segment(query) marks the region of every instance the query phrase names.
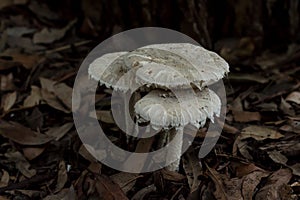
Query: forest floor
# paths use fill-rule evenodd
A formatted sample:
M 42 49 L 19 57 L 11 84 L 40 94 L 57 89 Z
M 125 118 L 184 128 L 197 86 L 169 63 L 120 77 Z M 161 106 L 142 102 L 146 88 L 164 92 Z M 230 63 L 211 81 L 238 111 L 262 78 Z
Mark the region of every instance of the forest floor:
M 0 101 L 0 200 L 16 199 L 106 199 L 210 199 L 230 200 L 247 199 L 271 199 L 299 199 L 300 195 L 300 62 L 300 44 L 287 44 L 285 48 L 267 49 L 256 55 L 256 41 L 247 37 L 219 41 L 217 52 L 230 63 L 230 74 L 224 79 L 227 95 L 227 115 L 222 134 L 213 150 L 200 162 L 197 153 L 205 135 L 205 128 L 199 131 L 192 146 L 182 157 L 179 172 L 171 172 L 164 169 L 149 173 L 133 174 L 117 171 L 95 161 L 83 146 L 74 127 L 72 112 L 72 88 L 80 64 L 90 51 L 96 46 L 97 42 L 83 35 L 91 30 L 89 23 L 78 20 L 59 20 L 57 15 L 45 6 L 41 7 L 33 3 L 26 7 L 4 1 L 7 5 L 0 4 Z M 103 110 L 99 119 L 114 131 L 113 141 L 120 144 L 124 137 L 113 124 L 109 110 Z M 97 97 L 98 106 L 106 105 L 111 91 L 100 88 Z

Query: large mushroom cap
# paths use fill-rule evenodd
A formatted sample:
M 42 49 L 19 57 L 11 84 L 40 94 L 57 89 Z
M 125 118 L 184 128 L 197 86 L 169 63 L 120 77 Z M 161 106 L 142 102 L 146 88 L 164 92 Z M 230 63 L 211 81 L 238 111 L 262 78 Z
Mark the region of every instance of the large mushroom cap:
M 184 90 L 176 92 L 178 99 L 176 97 L 173 93 L 167 91 L 159 90 L 154 90 L 149 93 L 137 102 L 134 107 L 136 115 L 137 115 L 140 122 L 150 122 L 153 128 L 158 129 L 162 128 L 167 129 L 173 127 L 182 127 L 190 123 L 191 124 L 197 127 L 203 126 L 205 124 L 207 117 L 213 121 L 215 115 L 219 116 L 221 107 L 221 102 L 219 98 L 216 93 L 206 88 L 201 91 L 198 91 L 194 93 L 189 90 Z
M 202 47 L 187 43 L 173 43 L 169 44 L 157 44 L 145 46 L 139 49 L 158 49 L 163 50 L 166 52 L 170 52 L 164 57 L 168 58 L 168 54 L 173 53 L 182 59 L 177 59 L 180 64 L 178 65 L 169 65 L 169 68 L 166 69 L 164 65 L 152 65 L 152 63 L 148 63 L 145 60 L 142 68 L 138 69 L 136 74 L 137 78 L 141 80 L 144 84 L 157 83 L 163 86 L 176 88 L 179 86 L 185 85 L 184 82 L 177 82 L 178 73 L 187 80 L 185 82 L 193 83 L 200 88 L 212 84 L 223 78 L 225 74 L 229 72 L 229 65 L 225 60 L 215 53 L 207 50 Z M 168 77 L 168 79 L 163 79 L 160 77 Z M 182 63 L 184 63 L 185 67 L 182 67 Z M 187 64 L 183 61 L 186 61 L 190 64 Z M 177 57 L 172 56 L 173 59 Z
M 171 88 L 176 89 L 189 87 L 192 82 L 195 85 L 199 88 L 212 84 L 223 78 L 224 74 L 229 71 L 229 67 L 226 61 L 215 53 L 207 50 L 199 46 L 187 43 L 171 43 L 169 44 L 156 44 L 142 47 L 130 52 L 121 52 L 105 54 L 91 63 L 89 67 L 89 74 L 92 78 L 109 87 L 119 90 L 128 90 L 133 84 L 137 84 L 137 86 L 145 85 L 153 85 L 159 88 Z M 125 77 L 124 76 L 128 71 L 132 72 Z

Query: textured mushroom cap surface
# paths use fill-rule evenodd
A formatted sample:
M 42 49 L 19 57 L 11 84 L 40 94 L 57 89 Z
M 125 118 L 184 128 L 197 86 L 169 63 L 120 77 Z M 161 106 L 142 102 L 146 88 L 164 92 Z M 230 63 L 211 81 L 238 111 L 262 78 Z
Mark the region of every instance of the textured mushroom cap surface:
M 88 72 L 89 76 L 100 83 L 101 84 L 105 84 L 106 87 L 112 87 L 115 89 L 120 89 L 125 86 L 119 83 L 117 86 L 118 81 L 125 73 L 123 69 L 124 63 L 124 55 L 128 53 L 129 52 L 114 52 L 116 53 L 111 53 L 105 54 L 102 56 L 96 59 L 89 65 Z
M 229 72 L 229 67 L 226 61 L 215 53 L 207 50 L 199 46 L 187 43 L 171 43 L 169 44 L 156 44 L 142 47 L 130 52 L 119 52 L 106 54 L 98 58 L 91 63 L 88 70 L 89 74 L 92 78 L 109 87 L 116 89 L 125 91 L 132 87 L 132 84 L 139 86 L 146 84 L 161 88 L 172 88 L 176 89 L 189 87 L 192 82 L 194 84 L 199 88 L 215 83 L 223 77 L 225 73 Z M 131 72 L 125 77 L 122 77 L 129 71 Z
M 194 93 L 190 90 L 184 90 L 175 92 L 179 99 L 172 93 L 167 91 L 159 90 L 154 90 L 149 93 L 137 102 L 134 107 L 137 116 L 140 122 L 150 122 L 153 128 L 158 129 L 162 128 L 166 129 L 174 127 L 182 127 L 190 123 L 191 124 L 197 127 L 202 127 L 205 123 L 207 118 L 214 120 L 214 115 L 220 116 L 221 102 L 217 94 L 205 87 L 202 91 L 198 91 Z
M 164 66 L 160 65 L 155 65 L 151 68 L 151 63 L 145 63 L 148 61 L 144 61 L 143 65 L 146 66 L 137 70 L 137 78 L 141 80 L 144 84 L 157 83 L 163 86 L 175 88 L 186 84 L 183 82 L 177 82 L 178 73 L 186 80 L 185 82 L 193 83 L 200 88 L 214 83 L 223 78 L 225 74 L 229 72 L 229 66 L 227 62 L 217 54 L 211 51 L 206 50 L 202 47 L 187 43 L 172 43 L 168 44 L 157 44 L 145 46 L 139 49 L 159 49 L 177 55 L 181 58 L 178 62 L 182 64 L 169 66 L 174 70 L 171 71 L 172 75 L 168 75 L 169 79 L 164 79 L 160 78 L 167 76 L 166 74 L 170 73 L 170 69 L 164 69 Z M 168 58 L 168 54 L 166 54 L 165 58 Z M 172 56 L 172 60 L 177 57 Z M 186 61 L 190 64 L 187 64 L 183 61 Z M 174 76 L 174 80 L 172 80 L 172 76 Z M 182 67 L 182 65 L 186 65 Z

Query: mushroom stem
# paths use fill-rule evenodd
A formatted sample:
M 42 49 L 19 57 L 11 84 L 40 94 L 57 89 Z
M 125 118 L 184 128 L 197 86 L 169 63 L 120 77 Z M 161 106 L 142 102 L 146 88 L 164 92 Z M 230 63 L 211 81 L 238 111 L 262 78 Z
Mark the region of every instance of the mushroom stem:
M 166 158 L 166 162 L 169 162 L 170 160 L 175 161 L 170 164 L 170 165 L 166 167 L 169 171 L 178 171 L 179 169 L 180 159 L 182 151 L 183 139 L 183 127 L 178 127 L 180 128 L 176 128 L 170 129 L 170 130 L 168 134 L 168 143 L 170 143 L 173 139 L 175 145 L 170 148 L 168 148 L 168 150 Z

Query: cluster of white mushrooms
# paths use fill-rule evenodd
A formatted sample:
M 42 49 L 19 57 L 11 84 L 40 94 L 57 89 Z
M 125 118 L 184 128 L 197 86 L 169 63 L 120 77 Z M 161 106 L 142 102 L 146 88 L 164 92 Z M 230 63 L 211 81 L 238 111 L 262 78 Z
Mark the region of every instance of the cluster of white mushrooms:
M 155 44 L 142 47 L 130 52 L 119 52 L 106 54 L 98 58 L 91 63 L 88 70 L 89 75 L 101 84 L 114 89 L 125 92 L 131 89 L 133 85 L 139 87 L 146 85 L 146 90 L 147 94 L 137 101 L 134 106 L 134 111 L 137 122 L 148 122 L 156 130 L 164 129 L 166 131 L 176 130 L 175 133 L 183 135 L 183 128 L 188 124 L 192 124 L 198 128 L 204 126 L 208 117 L 213 123 L 215 115 L 219 116 L 221 108 L 221 103 L 220 99 L 216 93 L 208 88 L 207 86 L 214 83 L 223 78 L 225 74 L 229 72 L 229 66 L 227 62 L 215 53 L 207 50 L 202 47 L 187 43 L 170 43 L 168 44 Z M 182 139 L 175 142 L 177 147 L 170 152 L 170 159 L 177 158 L 167 169 L 174 171 L 178 169 L 181 153 Z M 169 135 L 168 140 L 162 143 L 170 142 L 174 136 Z M 129 75 L 123 78 L 126 73 Z

